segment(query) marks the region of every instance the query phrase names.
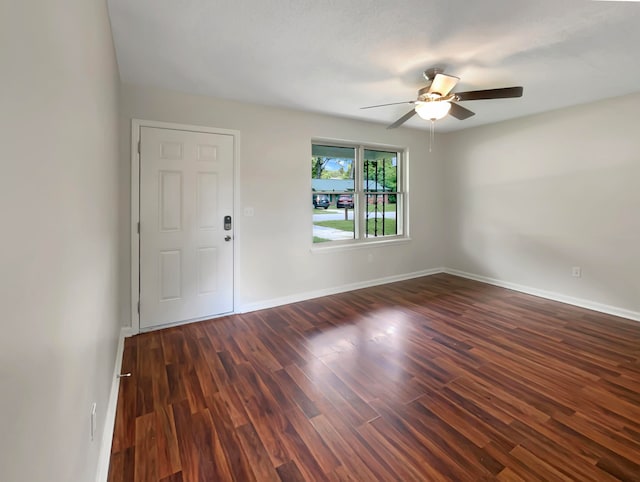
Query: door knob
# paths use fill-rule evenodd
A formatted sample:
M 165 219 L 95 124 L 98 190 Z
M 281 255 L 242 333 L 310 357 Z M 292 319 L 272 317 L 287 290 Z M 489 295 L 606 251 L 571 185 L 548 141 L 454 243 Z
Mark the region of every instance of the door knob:
M 230 235 L 226 235 L 224 239 L 225 239 L 225 241 L 229 242 L 231 240 L 231 236 Z

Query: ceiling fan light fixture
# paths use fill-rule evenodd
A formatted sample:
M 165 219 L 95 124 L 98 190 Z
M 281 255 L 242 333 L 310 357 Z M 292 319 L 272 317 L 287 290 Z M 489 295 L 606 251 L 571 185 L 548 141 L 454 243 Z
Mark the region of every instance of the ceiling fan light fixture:
M 423 119 L 428 120 L 437 120 L 441 119 L 446 116 L 449 112 L 451 108 L 451 103 L 447 101 L 431 101 L 427 102 L 420 102 L 416 103 L 415 110 L 418 115 Z

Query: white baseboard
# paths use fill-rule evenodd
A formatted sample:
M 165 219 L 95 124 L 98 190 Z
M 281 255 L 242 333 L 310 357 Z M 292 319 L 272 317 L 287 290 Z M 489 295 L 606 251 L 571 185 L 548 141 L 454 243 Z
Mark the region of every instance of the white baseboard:
M 253 303 L 248 303 L 243 305 L 236 309 L 236 313 L 245 313 L 303 301 L 311 299 L 355 290 L 410 279 L 421 277 L 443 272 L 443 268 L 432 268 L 434 269 L 423 270 L 415 272 L 381 278 L 354 283 L 342 285 L 325 289 L 301 293 L 289 296 Z
M 122 327 L 120 332 L 116 355 L 111 389 L 107 406 L 102 434 L 102 438 L 99 453 L 96 482 L 107 482 L 114 428 L 120 379 L 118 376 L 121 372 L 122 361 L 124 346 L 124 339 L 135 334 L 132 328 L 128 327 Z
M 633 311 L 613 306 L 573 297 L 554 292 L 539 289 L 488 277 L 449 268 L 444 268 L 443 272 L 453 275 L 470 279 L 536 296 L 543 298 L 561 302 L 576 306 L 636 321 L 640 321 L 640 312 Z
M 436 268 L 360 282 L 314 291 L 253 303 L 244 304 L 235 313 L 244 313 L 294 303 L 311 299 L 389 283 L 441 273 L 445 273 L 509 289 L 544 298 L 636 321 L 640 321 L 640 313 L 622 308 L 573 297 L 558 293 L 544 290 L 462 271 L 446 267 L 444 268 Z

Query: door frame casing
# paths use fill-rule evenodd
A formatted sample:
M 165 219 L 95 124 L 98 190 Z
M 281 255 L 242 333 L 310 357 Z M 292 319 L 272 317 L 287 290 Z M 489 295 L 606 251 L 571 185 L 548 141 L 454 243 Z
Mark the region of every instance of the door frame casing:
M 158 128 L 183 131 L 224 135 L 231 135 L 234 141 L 233 154 L 233 214 L 234 222 L 233 239 L 234 243 L 233 250 L 233 304 L 231 313 L 235 313 L 238 283 L 236 273 L 240 256 L 237 243 L 241 229 L 238 217 L 240 197 L 239 169 L 240 149 L 240 131 L 204 126 L 138 119 L 132 118 L 131 123 L 131 196 L 130 200 L 131 208 L 131 221 L 130 225 L 131 235 L 131 327 L 134 333 L 140 333 L 140 314 L 138 310 L 138 305 L 140 298 L 140 235 L 138 231 L 138 224 L 140 220 L 140 156 L 138 150 L 138 146 L 140 142 L 142 127 Z M 187 323 L 198 320 L 190 320 L 185 322 L 180 322 L 175 324 Z

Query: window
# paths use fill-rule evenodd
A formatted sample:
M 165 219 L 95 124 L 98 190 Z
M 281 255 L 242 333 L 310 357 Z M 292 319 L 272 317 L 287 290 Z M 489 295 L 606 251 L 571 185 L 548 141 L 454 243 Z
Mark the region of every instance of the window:
M 404 151 L 400 149 L 379 148 L 374 146 L 364 146 L 316 142 L 312 144 L 312 160 L 311 164 L 313 220 L 313 243 L 349 244 L 356 242 L 369 242 L 377 240 L 404 237 L 406 233 L 404 226 L 404 205 L 406 201 L 403 183 Z

